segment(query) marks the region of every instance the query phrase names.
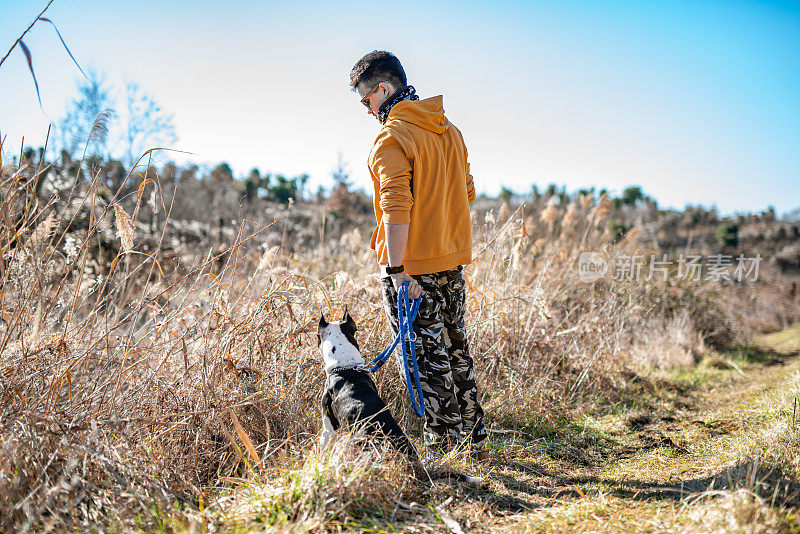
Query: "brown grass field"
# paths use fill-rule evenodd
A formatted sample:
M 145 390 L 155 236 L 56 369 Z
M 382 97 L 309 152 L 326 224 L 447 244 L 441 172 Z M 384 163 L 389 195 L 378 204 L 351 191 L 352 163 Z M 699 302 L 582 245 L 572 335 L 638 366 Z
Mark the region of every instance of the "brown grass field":
M 413 477 L 407 464 L 383 450 L 364 451 L 343 435 L 329 451 L 318 450 L 319 398 L 324 375 L 314 336 L 319 314 L 338 316 L 346 306 L 359 324 L 358 340 L 369 359 L 390 342 L 369 235 L 357 227 L 338 234 L 324 231 L 319 207 L 300 204 L 227 226 L 221 238 L 189 241 L 180 236 L 190 222 L 172 220 L 171 209 L 181 189 L 167 188 L 150 172 L 129 175 L 130 192 L 112 191 L 100 180 L 77 180 L 37 196 L 36 184 L 48 169 L 5 165 L 0 176 L 0 524 L 2 531 L 87 530 L 389 532 L 529 531 L 534 532 L 799 532 L 800 475 L 797 422 L 799 331 L 788 326 L 800 320 L 800 300 L 795 284 L 765 263 L 758 283 L 722 283 L 668 279 L 580 282 L 575 265 L 581 251 L 657 253 L 656 244 L 636 227 L 617 243 L 608 232 L 609 198 L 582 196 L 567 204 L 517 205 L 473 212 L 474 261 L 465 271 L 469 289 L 468 333 L 490 431 L 490 459 L 481 463 L 459 455 L 427 461 L 429 469 L 442 467 L 483 477 L 482 483 L 425 483 Z M 405 429 L 418 440 L 421 425 L 411 414 L 401 381 L 390 365 L 377 373 L 378 388 Z M 317 240 L 313 245 L 292 246 L 293 221 L 302 214 Z M 142 221 L 145 209 L 153 213 L 156 229 Z

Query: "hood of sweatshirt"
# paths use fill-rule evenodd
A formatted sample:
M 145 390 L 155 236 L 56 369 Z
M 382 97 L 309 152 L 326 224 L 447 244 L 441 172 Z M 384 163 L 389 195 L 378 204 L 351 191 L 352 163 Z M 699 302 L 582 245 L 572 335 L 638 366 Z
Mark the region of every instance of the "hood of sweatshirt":
M 415 125 L 438 134 L 444 133 L 449 127 L 449 122 L 444 115 L 442 100 L 442 95 L 432 97 L 422 100 L 404 100 L 394 105 L 391 110 L 386 124 L 393 120 L 401 120 Z

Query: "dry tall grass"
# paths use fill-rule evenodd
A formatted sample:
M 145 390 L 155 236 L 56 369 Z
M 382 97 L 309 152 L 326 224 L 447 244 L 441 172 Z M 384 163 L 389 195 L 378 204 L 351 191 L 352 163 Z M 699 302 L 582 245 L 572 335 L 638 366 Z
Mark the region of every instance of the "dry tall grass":
M 242 221 L 216 242 L 185 243 L 178 238 L 181 225 L 169 218 L 172 202 L 153 173 L 146 171 L 130 199 L 98 182 L 49 183 L 40 199 L 35 185 L 47 169 L 3 167 L 0 185 L 0 307 L 3 315 L 0 325 L 0 529 L 83 528 L 106 524 L 170 527 L 172 520 L 191 522 L 197 510 L 208 506 L 209 488 L 255 478 L 285 487 L 287 465 L 303 465 L 314 448 L 320 424 L 318 398 L 324 375 L 312 331 L 321 312 L 335 314 L 347 306 L 361 328 L 358 335 L 366 356 L 377 354 L 390 340 L 368 238 L 357 229 L 294 253 L 266 238 L 277 226 L 285 238 L 287 221 Z M 570 408 L 590 409 L 596 399 L 611 398 L 638 366 L 685 364 L 706 341 L 737 341 L 736 314 L 719 298 L 719 287 L 669 280 L 580 283 L 574 264 L 582 250 L 615 251 L 604 225 L 609 200 L 582 199 L 566 206 L 544 199 L 544 209 L 504 208 L 503 213 L 475 211 L 475 262 L 465 271 L 469 289 L 468 326 L 482 397 L 492 428 L 531 426 Z M 378 374 L 379 388 L 407 429 L 416 427 L 396 373 L 384 369 Z M 272 494 L 288 502 L 283 518 L 292 520 L 320 505 L 276 489 Z M 138 217 L 140 205 L 147 200 L 162 215 L 160 232 L 152 236 Z M 619 247 L 647 247 L 630 238 Z M 750 299 L 754 288 L 737 288 Z M 303 492 L 303 475 L 292 475 Z

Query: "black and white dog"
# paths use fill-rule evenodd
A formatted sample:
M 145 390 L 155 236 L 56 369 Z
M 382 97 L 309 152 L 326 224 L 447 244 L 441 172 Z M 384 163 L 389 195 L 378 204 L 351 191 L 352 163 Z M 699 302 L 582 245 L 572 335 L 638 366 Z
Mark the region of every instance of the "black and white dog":
M 352 431 L 389 440 L 395 449 L 415 460 L 417 456 L 416 451 L 406 435 L 392 416 L 383 400 L 379 396 L 376 386 L 368 371 L 363 368 L 365 361 L 361 354 L 355 335 L 357 328 L 353 319 L 346 310 L 342 320 L 329 322 L 322 315 L 318 327 L 318 344 L 325 364 L 326 379 L 322 400 L 323 429 L 319 440 L 324 447 L 338 429 L 344 427 Z

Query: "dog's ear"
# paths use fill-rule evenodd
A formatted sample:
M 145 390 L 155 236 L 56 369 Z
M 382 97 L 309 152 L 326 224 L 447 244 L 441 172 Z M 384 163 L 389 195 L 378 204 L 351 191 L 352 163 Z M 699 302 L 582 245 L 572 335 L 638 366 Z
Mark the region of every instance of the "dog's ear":
M 353 333 L 357 331 L 357 328 L 354 319 L 350 316 L 349 312 L 346 308 L 343 317 L 343 319 L 344 325 L 348 327 Z
M 340 326 L 341 331 L 350 343 L 357 349 L 360 349 L 357 341 L 355 338 L 355 334 L 357 330 L 356 324 L 355 322 L 346 309 Z
M 323 328 L 327 326 L 329 324 L 326 320 L 324 316 L 324 314 L 322 314 L 320 318 L 319 324 L 319 328 Z

